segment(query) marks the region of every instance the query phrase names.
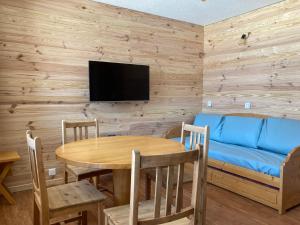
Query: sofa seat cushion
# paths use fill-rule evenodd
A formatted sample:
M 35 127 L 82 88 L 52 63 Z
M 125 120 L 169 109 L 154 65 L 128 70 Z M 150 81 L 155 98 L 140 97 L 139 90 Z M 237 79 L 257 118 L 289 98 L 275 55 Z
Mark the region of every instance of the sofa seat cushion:
M 267 118 L 264 123 L 258 143 L 258 147 L 266 150 L 282 154 L 287 154 L 295 148 L 295 147 L 300 146 L 300 120 L 287 119 L 275 118 Z
M 253 148 L 257 148 L 257 144 L 263 123 L 263 119 L 261 118 L 248 117 L 230 116 L 226 116 L 223 123 L 221 133 L 220 139 L 219 141 L 224 143 L 238 145 Z
M 210 130 L 210 139 L 214 140 L 219 141 L 220 138 L 222 121 L 224 116 L 222 115 L 217 114 L 213 114 L 199 113 L 200 114 L 196 115 L 193 125 L 202 127 L 207 126 L 209 126 Z
M 245 147 L 234 145 L 222 143 L 214 141 L 210 141 L 209 151 L 208 156 L 209 158 L 221 161 L 252 170 L 273 176 L 280 177 L 280 169 L 281 165 L 285 159 L 286 155 L 270 152 L 258 149 Z
M 286 155 L 271 152 L 253 148 L 244 147 L 236 145 L 222 143 L 215 141 L 210 140 L 208 158 L 228 163 L 248 169 L 252 170 L 273 176 L 280 177 L 280 167 L 286 157 Z M 186 137 L 186 149 L 189 149 L 189 137 Z M 172 140 L 180 142 L 180 138 L 175 138 Z

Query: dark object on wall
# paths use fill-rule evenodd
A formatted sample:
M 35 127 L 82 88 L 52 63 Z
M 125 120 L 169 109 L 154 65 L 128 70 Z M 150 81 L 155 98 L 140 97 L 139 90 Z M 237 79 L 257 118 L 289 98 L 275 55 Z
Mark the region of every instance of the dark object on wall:
M 143 65 L 125 64 L 119 63 L 103 62 L 93 61 L 89 61 L 89 69 L 90 101 L 140 101 L 149 100 L 149 66 Z
M 241 39 L 246 40 L 248 39 L 251 33 L 252 32 L 248 32 L 248 34 L 242 34 Z

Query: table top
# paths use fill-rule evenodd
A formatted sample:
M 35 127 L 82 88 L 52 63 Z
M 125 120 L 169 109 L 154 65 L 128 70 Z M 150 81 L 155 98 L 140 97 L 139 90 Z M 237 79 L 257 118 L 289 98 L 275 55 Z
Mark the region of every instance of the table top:
M 15 161 L 20 160 L 20 158 L 19 154 L 15 151 L 0 151 L 0 163 L 14 162 Z
M 131 158 L 132 150 L 139 150 L 142 155 L 157 155 L 161 154 L 182 152 L 186 150 L 183 145 L 177 142 L 168 139 L 150 136 L 114 136 L 110 137 L 103 137 L 87 139 L 69 143 L 61 146 L 56 149 L 56 157 L 62 159 L 71 165 L 82 166 L 93 168 L 108 169 L 131 169 Z

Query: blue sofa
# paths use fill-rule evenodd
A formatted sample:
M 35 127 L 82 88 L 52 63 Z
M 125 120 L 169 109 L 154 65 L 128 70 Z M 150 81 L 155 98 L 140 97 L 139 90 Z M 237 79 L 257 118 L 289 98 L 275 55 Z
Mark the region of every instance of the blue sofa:
M 288 209 L 300 203 L 300 120 L 276 118 L 259 115 L 249 114 L 238 114 L 224 115 L 200 113 L 195 118 L 193 124 L 197 126 L 203 126 L 207 125 L 210 127 L 209 160 L 208 181 L 212 183 L 277 209 L 279 213 L 283 213 Z M 175 141 L 180 141 L 179 133 L 173 130 L 167 134 L 167 138 L 171 138 Z M 190 149 L 189 141 L 185 140 L 186 149 Z M 186 139 L 190 139 L 187 135 Z

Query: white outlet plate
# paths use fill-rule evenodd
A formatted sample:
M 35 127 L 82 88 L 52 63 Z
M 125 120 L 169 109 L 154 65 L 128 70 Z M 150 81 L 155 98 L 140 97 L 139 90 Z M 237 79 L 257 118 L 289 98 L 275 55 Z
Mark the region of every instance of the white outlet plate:
M 207 107 L 212 107 L 212 101 L 210 100 L 208 101 L 207 102 Z
M 246 102 L 244 106 L 246 110 L 247 109 L 251 109 L 252 105 L 251 102 Z
M 50 168 L 48 171 L 49 176 L 55 176 L 56 174 L 56 168 Z

